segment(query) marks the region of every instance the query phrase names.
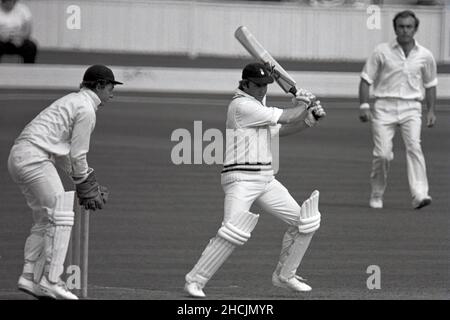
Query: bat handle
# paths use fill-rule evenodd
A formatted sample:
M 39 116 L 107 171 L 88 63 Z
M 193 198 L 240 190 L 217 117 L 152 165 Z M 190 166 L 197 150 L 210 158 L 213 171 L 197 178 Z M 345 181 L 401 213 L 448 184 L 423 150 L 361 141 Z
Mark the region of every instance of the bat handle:
M 297 88 L 294 86 L 290 88 L 289 91 L 289 92 L 295 96 L 296 96 L 297 92 Z

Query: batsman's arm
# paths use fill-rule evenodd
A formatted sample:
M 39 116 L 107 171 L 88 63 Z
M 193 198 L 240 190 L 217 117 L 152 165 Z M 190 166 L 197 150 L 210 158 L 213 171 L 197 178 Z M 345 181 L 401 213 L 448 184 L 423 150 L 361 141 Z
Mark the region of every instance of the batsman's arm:
M 307 110 L 306 117 L 301 121 L 294 122 L 286 124 L 282 124 L 279 133 L 280 136 L 284 136 L 294 134 L 299 132 L 307 128 L 315 126 L 318 122 L 326 116 L 326 113 L 322 106 L 321 107 L 320 101 L 316 100 L 311 107 Z
M 294 134 L 300 132 L 309 127 L 306 123 L 305 121 L 301 121 L 292 123 L 288 124 L 282 124 L 279 130 L 279 135 L 280 137 Z
M 278 121 L 278 123 L 283 124 L 281 125 L 288 124 L 303 121 L 306 117 L 308 115 L 307 104 L 303 102 L 299 102 L 298 105 L 292 108 L 283 109 L 283 112 L 280 117 Z
M 359 117 L 362 122 L 366 122 L 370 120 L 371 118 L 369 102 L 370 94 L 370 84 L 365 80 L 361 78 L 359 86 L 359 98 L 360 104 L 359 113 Z

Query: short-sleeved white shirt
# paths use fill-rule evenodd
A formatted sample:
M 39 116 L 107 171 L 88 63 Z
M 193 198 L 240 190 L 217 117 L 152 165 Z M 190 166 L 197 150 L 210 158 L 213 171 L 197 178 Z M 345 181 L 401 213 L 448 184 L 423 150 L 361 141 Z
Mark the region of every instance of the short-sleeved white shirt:
M 12 33 L 16 34 L 21 34 L 20 30 L 21 31 L 24 24 L 32 21 L 32 15 L 28 7 L 24 4 L 18 2 L 10 12 L 6 12 L 0 8 L 0 41 L 9 41 L 10 35 Z
M 272 137 L 277 133 L 279 126 L 277 123 L 284 110 L 274 107 L 266 107 L 265 100 L 261 102 L 241 90 L 237 89 L 233 98 L 229 105 L 228 109 L 226 125 L 226 143 L 224 167 L 221 174 L 229 174 L 233 173 L 265 175 L 273 175 L 271 144 Z
M 361 74 L 361 78 L 365 80 L 373 86 L 373 95 L 377 98 L 396 98 L 410 100 L 423 100 L 425 95 L 424 88 L 428 88 L 438 85 L 436 63 L 432 54 L 430 51 L 416 42 L 408 57 L 406 57 L 401 47 L 395 39 L 392 43 L 383 43 L 377 46 L 374 51 L 368 59 Z

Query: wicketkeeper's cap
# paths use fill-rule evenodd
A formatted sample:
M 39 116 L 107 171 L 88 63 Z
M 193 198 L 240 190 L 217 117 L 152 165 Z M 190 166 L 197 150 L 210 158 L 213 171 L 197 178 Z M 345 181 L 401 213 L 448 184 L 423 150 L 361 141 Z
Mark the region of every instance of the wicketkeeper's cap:
M 258 84 L 266 84 L 273 83 L 274 81 L 273 77 L 272 77 L 270 72 L 264 64 L 260 63 L 251 63 L 247 65 L 246 65 L 242 73 L 242 79 L 246 79 Z
M 91 65 L 85 72 L 83 77 L 83 81 L 94 81 L 103 80 L 111 83 L 115 85 L 119 84 L 120 85 L 124 84 L 122 82 L 116 81 L 113 73 L 111 69 L 103 65 Z

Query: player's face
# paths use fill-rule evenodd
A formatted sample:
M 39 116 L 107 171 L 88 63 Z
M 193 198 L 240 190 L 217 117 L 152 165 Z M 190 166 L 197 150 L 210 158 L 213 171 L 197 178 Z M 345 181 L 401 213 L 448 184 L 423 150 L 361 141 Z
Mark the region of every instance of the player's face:
M 267 84 L 258 84 L 250 81 L 248 82 L 248 86 L 246 92 L 246 93 L 254 97 L 259 101 L 262 102 L 262 101 L 265 96 L 267 92 Z
M 415 21 L 413 17 L 408 17 L 404 18 L 398 18 L 396 21 L 395 34 L 396 32 L 398 42 L 401 44 L 403 43 L 407 43 L 413 41 L 413 38 L 416 32 Z
M 101 105 L 103 105 L 113 98 L 113 95 L 114 85 L 110 83 L 109 83 L 103 87 L 103 88 L 99 86 L 97 88 L 97 94 L 101 101 Z

